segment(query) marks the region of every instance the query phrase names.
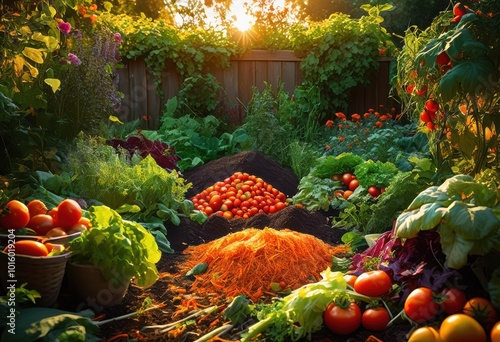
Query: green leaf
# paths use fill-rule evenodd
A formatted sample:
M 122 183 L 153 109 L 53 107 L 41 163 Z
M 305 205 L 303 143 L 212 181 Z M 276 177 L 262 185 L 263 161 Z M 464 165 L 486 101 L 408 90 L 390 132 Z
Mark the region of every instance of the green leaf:
M 56 92 L 59 88 L 61 84 L 61 82 L 59 79 L 51 78 L 47 78 L 43 80 L 45 81 L 44 82 L 50 86 L 51 86 L 53 93 L 57 93 Z
M 419 207 L 419 208 L 412 211 L 404 212 L 397 217 L 395 229 L 395 236 L 403 238 L 411 238 L 416 236 L 419 231 L 432 229 L 439 225 L 444 214 L 444 209 L 439 203 L 426 203 Z
M 498 73 L 494 64 L 486 57 L 480 57 L 473 60 L 466 60 L 458 63 L 441 78 L 439 85 L 439 89 L 442 95 L 443 101 L 447 102 L 453 99 L 457 93 L 464 92 L 473 97 L 479 95 L 484 91 L 490 89 L 492 82 L 498 81 Z
M 185 274 L 187 277 L 203 273 L 207 270 L 208 266 L 208 263 L 200 263 L 196 265 Z
M 118 123 L 123 124 L 117 116 L 111 115 L 107 118 L 112 122 L 114 122 Z
M 447 193 L 441 190 L 436 186 L 431 186 L 420 193 L 412 202 L 406 210 L 409 211 L 420 208 L 422 205 L 432 203 L 439 203 L 439 206 L 447 206 L 451 202 L 450 197 Z

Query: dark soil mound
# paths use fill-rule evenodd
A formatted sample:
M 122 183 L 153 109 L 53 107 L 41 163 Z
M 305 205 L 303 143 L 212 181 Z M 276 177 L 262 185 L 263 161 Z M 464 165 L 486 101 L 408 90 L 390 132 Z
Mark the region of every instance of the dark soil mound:
M 195 169 L 189 170 L 184 173 L 184 178 L 188 181 L 192 183 L 192 187 L 187 193 L 186 197 L 190 198 L 203 190 L 218 181 L 222 181 L 236 172 L 244 172 L 259 177 L 279 190 L 287 195 L 287 197 L 292 197 L 297 191 L 299 180 L 293 172 L 284 168 L 274 161 L 260 152 L 252 150 L 243 152 L 238 154 L 221 158 L 210 162 Z

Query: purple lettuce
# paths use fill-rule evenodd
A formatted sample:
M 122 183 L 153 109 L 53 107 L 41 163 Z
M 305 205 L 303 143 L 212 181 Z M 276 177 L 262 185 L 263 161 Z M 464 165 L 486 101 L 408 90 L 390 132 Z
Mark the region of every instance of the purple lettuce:
M 154 159 L 159 166 L 170 171 L 174 170 L 178 170 L 177 163 L 180 159 L 176 154 L 174 147 L 170 147 L 164 142 L 158 140 L 152 141 L 148 139 L 142 134 L 139 133 L 128 137 L 127 140 L 116 139 L 116 138 L 107 141 L 108 145 L 112 146 L 116 149 L 122 148 L 128 151 L 131 157 L 134 153 L 138 153 L 143 158 L 149 155 Z
M 444 267 L 445 256 L 442 251 L 439 234 L 435 231 L 429 230 L 420 232 L 415 238 L 403 239 L 395 237 L 392 231 L 385 232 L 377 240 L 373 246 L 360 253 L 353 256 L 351 268 L 357 276 L 367 270 L 366 265 L 372 265 L 375 261 L 378 268 L 387 272 L 394 282 L 401 285 L 400 300 L 404 301 L 410 292 L 417 287 L 427 287 L 436 292 L 440 292 L 445 288 L 456 284 L 462 277 L 460 273 L 456 270 Z

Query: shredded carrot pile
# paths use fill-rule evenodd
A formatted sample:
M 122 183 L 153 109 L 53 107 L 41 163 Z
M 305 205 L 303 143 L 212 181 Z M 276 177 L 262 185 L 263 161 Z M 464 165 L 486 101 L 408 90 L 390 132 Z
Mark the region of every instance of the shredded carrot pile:
M 286 284 L 286 288 L 295 289 L 307 283 L 317 281 L 321 279 L 320 273 L 331 265 L 333 255 L 340 256 L 350 252 L 349 247 L 342 245 L 332 246 L 313 236 L 286 229 L 278 230 L 267 227 L 263 229 L 249 228 L 242 231 L 230 234 L 208 243 L 190 247 L 185 250 L 189 257 L 182 266 L 181 272 L 186 272 L 202 262 L 208 265 L 205 272 L 196 275 L 191 290 L 199 294 L 210 293 L 221 293 L 231 298 L 243 293 L 252 300 L 256 301 L 265 293 L 269 291 L 271 282 Z

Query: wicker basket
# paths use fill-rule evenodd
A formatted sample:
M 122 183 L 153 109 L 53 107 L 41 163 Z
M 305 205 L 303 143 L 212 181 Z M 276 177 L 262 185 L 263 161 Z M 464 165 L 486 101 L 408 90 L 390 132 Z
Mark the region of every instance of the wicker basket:
M 36 257 L 21 255 L 15 255 L 15 261 L 14 276 L 8 280 L 15 279 L 15 286 L 20 287 L 23 283 L 27 283 L 26 288 L 38 291 L 42 297 L 35 300 L 37 304 L 43 306 L 53 306 L 57 300 L 61 287 L 65 271 L 66 264 L 71 253 L 66 253 L 61 255 L 46 257 Z M 0 254 L 0 263 L 2 266 L 2 270 L 0 273 L 0 278 L 5 288 L 13 283 L 7 281 L 8 275 L 8 254 L 2 251 Z

